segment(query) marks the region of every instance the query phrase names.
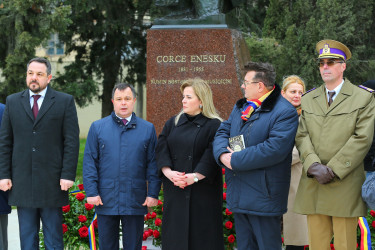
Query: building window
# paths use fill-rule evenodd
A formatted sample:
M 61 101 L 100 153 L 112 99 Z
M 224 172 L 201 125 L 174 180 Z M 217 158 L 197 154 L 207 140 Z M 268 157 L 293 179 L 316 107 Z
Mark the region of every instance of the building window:
M 59 41 L 58 34 L 51 34 L 51 36 L 49 40 L 48 41 L 47 50 L 47 54 L 50 55 L 63 55 L 64 53 L 64 43 Z

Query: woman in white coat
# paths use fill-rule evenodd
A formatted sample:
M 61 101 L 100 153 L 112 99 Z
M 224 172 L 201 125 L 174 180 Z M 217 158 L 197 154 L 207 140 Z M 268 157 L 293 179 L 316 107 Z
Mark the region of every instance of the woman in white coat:
M 296 214 L 293 210 L 294 202 L 302 171 L 302 164 L 300 161 L 298 150 L 294 147 L 293 151 L 291 171 L 291 180 L 288 201 L 288 209 L 287 213 L 283 215 L 283 229 L 284 243 L 286 246 L 286 250 L 303 250 L 305 245 L 308 245 L 308 237 L 307 220 L 305 215 Z M 292 75 L 284 78 L 281 94 L 286 99 L 296 108 L 299 116 L 301 112 L 301 99 L 302 95 L 305 91 L 305 85 L 303 80 L 299 77 L 295 75 Z

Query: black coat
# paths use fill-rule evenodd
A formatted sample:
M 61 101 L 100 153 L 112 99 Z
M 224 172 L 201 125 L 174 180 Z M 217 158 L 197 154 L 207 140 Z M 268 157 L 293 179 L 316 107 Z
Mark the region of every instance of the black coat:
M 73 97 L 67 94 L 55 91 L 49 86 L 35 122 L 31 109 L 28 89 L 8 96 L 0 130 L 0 179 L 11 179 L 13 185 L 9 193 L 9 205 L 28 207 L 60 207 L 68 204 L 68 191 L 62 191 L 60 185 L 60 179 L 75 180 L 79 146 L 79 132 L 77 115 Z
M 222 178 L 221 169 L 217 164 L 214 159 L 212 151 L 212 141 L 221 122 L 217 119 L 210 119 L 200 114 L 190 121 L 184 113 L 180 118 L 176 126 L 174 116 L 166 122 L 162 132 L 159 136 L 156 151 L 156 157 L 160 175 L 163 182 L 164 200 L 162 226 L 162 250 L 173 250 L 177 249 L 182 250 L 204 250 L 217 250 L 224 249 L 223 236 L 222 211 Z M 174 170 L 187 173 L 197 172 L 206 176 L 206 178 L 183 189 L 174 186 L 172 182 L 161 173 L 161 167 L 167 166 Z
M 0 191 L 0 214 L 9 214 L 11 212 L 11 208 L 8 204 L 8 192 Z M 0 125 L 1 127 L 1 122 L 4 109 L 5 109 L 5 105 L 0 103 Z

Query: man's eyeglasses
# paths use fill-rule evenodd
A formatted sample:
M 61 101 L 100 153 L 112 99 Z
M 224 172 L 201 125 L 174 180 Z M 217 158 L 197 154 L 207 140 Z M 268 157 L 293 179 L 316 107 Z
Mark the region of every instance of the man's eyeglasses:
M 337 63 L 344 63 L 343 61 L 339 60 L 328 60 L 327 62 L 321 61 L 318 62 L 318 67 L 324 67 L 325 64 L 330 67 L 331 66 L 332 66 Z
M 242 83 L 245 85 L 245 86 L 251 83 L 259 83 L 260 81 L 249 82 L 245 80 L 244 79 Z

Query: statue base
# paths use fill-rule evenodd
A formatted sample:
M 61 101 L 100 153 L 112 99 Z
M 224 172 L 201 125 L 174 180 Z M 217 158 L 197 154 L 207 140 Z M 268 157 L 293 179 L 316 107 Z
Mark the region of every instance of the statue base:
M 179 113 L 182 107 L 182 95 L 180 91 L 180 85 L 185 79 L 198 77 L 207 81 L 213 92 L 214 105 L 223 119 L 228 119 L 230 113 L 236 101 L 244 96 L 240 87 L 243 80 L 243 65 L 250 60 L 250 55 L 246 44 L 240 32 L 234 29 L 222 28 L 208 28 L 205 26 L 190 28 L 182 27 L 175 25 L 167 25 L 164 30 L 161 25 L 154 25 L 158 28 L 149 29 L 147 33 L 147 79 L 146 83 L 147 89 L 147 120 L 153 123 L 155 126 L 157 134 L 160 133 L 166 121 L 171 117 Z

